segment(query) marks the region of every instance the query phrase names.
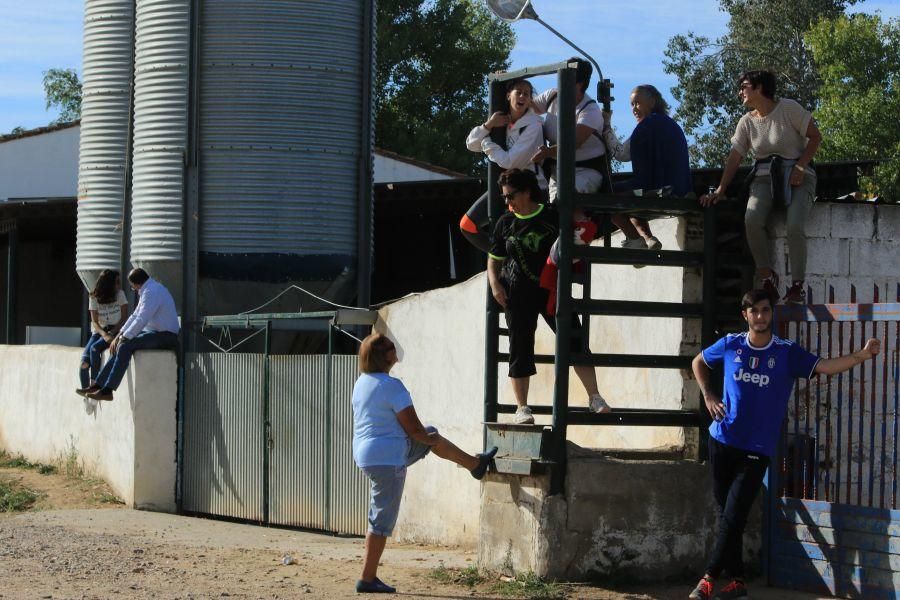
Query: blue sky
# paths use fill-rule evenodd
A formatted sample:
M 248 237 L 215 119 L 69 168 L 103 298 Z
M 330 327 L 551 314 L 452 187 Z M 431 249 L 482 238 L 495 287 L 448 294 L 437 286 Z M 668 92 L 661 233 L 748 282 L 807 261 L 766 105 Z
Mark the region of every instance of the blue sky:
M 727 18 L 718 9 L 718 0 L 628 0 L 534 0 L 535 9 L 543 19 L 593 56 L 616 86 L 613 124 L 620 132 L 629 133 L 633 125 L 627 102 L 629 91 L 639 83 L 654 83 L 670 101 L 670 89 L 676 82 L 662 71 L 663 51 L 670 36 L 689 31 L 714 37 L 724 34 Z M 45 109 L 41 74 L 51 67 L 76 68 L 81 74 L 83 4 L 80 0 L 0 0 L 0 19 L 4 24 L 4 35 L 0 50 L 0 134 L 19 126 L 30 128 L 46 125 L 58 115 Z M 523 21 L 513 25 L 519 39 L 512 55 L 513 68 L 543 64 L 567 58 L 574 52 L 535 21 Z M 870 0 L 853 7 L 853 12 L 881 12 L 883 17 L 900 17 L 900 0 Z M 539 89 L 553 84 L 551 80 L 536 81 Z

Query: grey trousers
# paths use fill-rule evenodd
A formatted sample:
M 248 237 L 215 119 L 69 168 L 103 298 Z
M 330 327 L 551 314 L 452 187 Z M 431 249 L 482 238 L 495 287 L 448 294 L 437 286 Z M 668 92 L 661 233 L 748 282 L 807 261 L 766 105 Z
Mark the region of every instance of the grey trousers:
M 806 223 L 815 198 L 816 176 L 814 172 L 807 171 L 802 184 L 793 188 L 791 205 L 787 207 L 786 227 L 788 250 L 790 262 L 790 281 L 801 281 L 805 279 L 807 258 L 806 237 Z M 757 268 L 773 268 L 769 252 L 766 224 L 773 205 L 770 176 L 766 175 L 755 178 L 751 186 L 745 217 L 745 224 L 748 243 Z

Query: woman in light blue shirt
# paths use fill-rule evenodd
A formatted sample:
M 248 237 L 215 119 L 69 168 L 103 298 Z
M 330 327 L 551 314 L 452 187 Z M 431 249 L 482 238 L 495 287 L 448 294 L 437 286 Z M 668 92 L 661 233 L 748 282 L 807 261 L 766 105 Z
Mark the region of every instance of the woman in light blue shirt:
M 400 380 L 389 375 L 389 371 L 398 361 L 395 344 L 381 333 L 373 333 L 363 340 L 359 354 L 360 376 L 354 388 L 352 400 L 354 417 L 353 457 L 356 463 L 370 480 L 371 500 L 368 516 L 369 527 L 366 537 L 364 562 L 361 579 L 356 584 L 356 593 L 394 593 L 396 589 L 382 582 L 375 574 L 386 543 L 397 521 L 407 467 L 432 452 L 439 457 L 453 462 L 469 470 L 473 477 L 481 480 L 498 448 L 474 456 L 468 454 L 440 435 L 435 427 L 424 427 L 418 417 L 408 391 Z

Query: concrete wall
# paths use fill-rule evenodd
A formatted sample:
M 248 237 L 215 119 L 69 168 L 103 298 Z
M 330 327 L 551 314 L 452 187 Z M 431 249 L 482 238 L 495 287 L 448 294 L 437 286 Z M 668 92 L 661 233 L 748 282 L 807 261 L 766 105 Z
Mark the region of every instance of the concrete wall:
M 628 460 L 614 459 L 570 446 L 565 495 L 549 496 L 549 475 L 526 478 L 491 474 L 485 479 L 482 506 L 482 541 L 479 547 L 479 565 L 497 570 L 532 571 L 544 577 L 566 580 L 628 580 L 651 581 L 680 580 L 702 573 L 714 541 L 716 522 L 716 509 L 711 493 L 711 478 L 708 466 L 694 461 L 642 460 L 639 453 Z M 746 529 L 744 555 L 749 573 L 758 572 L 761 543 L 761 511 L 758 500 Z
M 851 300 L 850 285 L 856 286 L 858 303 L 872 302 L 874 285 L 889 290 L 888 298 L 881 297 L 882 302 L 897 301 L 897 286 L 900 282 L 900 205 L 889 205 L 818 203 L 813 206 L 807 228 L 808 242 L 807 285 L 811 287 L 815 303 L 827 302 L 827 288 L 832 285 L 835 290 L 835 302 L 848 304 Z M 776 212 L 770 223 L 770 250 L 773 262 L 785 285 L 790 281 L 789 258 L 785 236 L 784 212 Z
M 377 150 L 373 157 L 374 161 L 373 182 L 377 184 L 384 183 L 443 180 L 452 179 L 452 176 L 409 163 L 401 161 L 391 157 L 382 155 Z
M 116 494 L 132 507 L 170 512 L 175 511 L 177 370 L 174 353 L 167 351 L 141 351 L 134 356 L 128 373 L 112 402 L 99 402 L 81 398 L 73 392 L 78 385 L 77 370 L 80 360 L 81 349 L 55 346 L 0 346 L 0 447 L 12 454 L 21 454 L 30 461 L 53 463 L 75 454 L 87 472 L 101 477 L 108 482 Z
M 79 152 L 80 126 L 74 126 L 68 128 L 0 143 L 0 201 L 15 198 L 40 198 L 73 197 L 77 195 L 78 160 Z

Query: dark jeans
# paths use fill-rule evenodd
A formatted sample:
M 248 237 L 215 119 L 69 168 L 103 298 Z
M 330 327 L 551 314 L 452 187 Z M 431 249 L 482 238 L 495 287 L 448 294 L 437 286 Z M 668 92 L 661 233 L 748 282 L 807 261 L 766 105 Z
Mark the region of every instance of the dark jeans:
M 177 334 L 170 332 L 142 332 L 135 337 L 119 345 L 116 354 L 110 358 L 97 377 L 97 382 L 101 387 L 113 390 L 117 389 L 127 370 L 133 353 L 138 350 L 161 349 L 175 349 L 177 345 Z
M 710 576 L 717 577 L 725 570 L 734 578 L 743 577 L 743 536 L 748 516 L 761 485 L 769 464 L 769 458 L 764 455 L 735 448 L 721 443 L 710 436 L 709 441 L 709 458 L 713 477 L 714 495 L 720 510 L 717 538 L 707 571 Z
M 81 359 L 81 363 L 88 363 L 88 368 L 79 368 L 79 375 L 82 388 L 87 388 L 91 381 L 96 381 L 99 373 L 102 359 L 102 353 L 107 349 L 109 345 L 99 333 L 93 333 L 85 346 Z

